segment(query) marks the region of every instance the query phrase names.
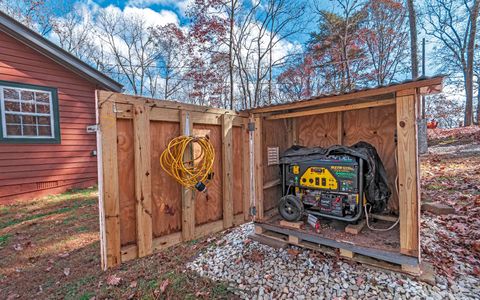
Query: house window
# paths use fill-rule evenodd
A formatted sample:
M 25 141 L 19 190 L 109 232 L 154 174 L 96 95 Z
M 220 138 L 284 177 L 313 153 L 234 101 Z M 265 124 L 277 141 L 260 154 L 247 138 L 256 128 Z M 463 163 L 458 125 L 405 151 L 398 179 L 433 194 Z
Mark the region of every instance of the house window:
M 33 142 L 59 142 L 59 136 L 57 98 L 56 89 L 36 86 L 13 83 L 0 82 L 0 104 L 2 124 L 2 135 L 1 137 L 3 141 Z

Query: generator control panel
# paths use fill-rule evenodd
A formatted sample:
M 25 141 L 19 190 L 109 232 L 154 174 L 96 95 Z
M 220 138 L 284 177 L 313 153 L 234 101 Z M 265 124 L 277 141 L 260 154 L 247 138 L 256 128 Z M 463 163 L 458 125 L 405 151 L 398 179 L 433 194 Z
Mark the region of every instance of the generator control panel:
M 349 156 L 336 156 L 325 159 L 308 161 L 304 161 L 297 163 L 293 163 L 288 166 L 288 171 L 286 175 L 286 185 L 289 185 L 300 188 L 317 189 L 329 191 L 337 191 L 354 193 L 358 193 L 358 184 L 359 164 L 358 160 Z

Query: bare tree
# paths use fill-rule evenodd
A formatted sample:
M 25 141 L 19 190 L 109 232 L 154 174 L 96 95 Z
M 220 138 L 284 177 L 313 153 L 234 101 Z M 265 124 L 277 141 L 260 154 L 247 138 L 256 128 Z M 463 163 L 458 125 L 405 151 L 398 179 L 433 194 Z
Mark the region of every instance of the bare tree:
M 425 28 L 428 34 L 432 35 L 439 41 L 440 45 L 437 51 L 443 62 L 443 70 L 449 72 L 454 73 L 461 72 L 463 76 L 463 82 L 466 98 L 465 102 L 464 125 L 469 127 L 473 122 L 473 71 L 474 49 L 476 26 L 479 10 L 480 0 L 471 1 L 443 0 L 428 0 L 425 6 L 426 23 Z
M 373 75 L 376 85 L 383 85 L 388 84 L 394 80 L 400 71 L 401 67 L 405 62 L 407 56 L 408 34 L 405 27 L 406 23 L 406 11 L 401 2 L 392 0 L 376 1 L 370 0 L 364 8 L 367 14 L 367 16 L 363 25 L 361 37 L 363 39 L 373 67 Z
M 98 38 L 107 46 L 115 66 L 118 67 L 122 77 L 129 83 L 131 92 L 138 96 L 148 92 L 145 88 L 148 77 L 149 69 L 153 67 L 158 57 L 158 50 L 155 44 L 154 32 L 152 28 L 148 26 L 141 16 L 135 15 L 126 16 L 112 10 L 103 10 L 97 17 L 97 24 L 99 28 L 97 34 Z
M 182 87 L 183 81 L 183 75 L 187 66 L 187 38 L 180 28 L 174 24 L 169 24 L 154 29 L 155 43 L 157 54 L 157 61 L 156 66 L 159 70 L 159 72 L 153 72 L 149 71 L 150 81 L 157 82 L 158 80 L 153 77 L 160 75 L 164 80 L 164 86 L 162 95 L 164 99 L 169 99 Z M 155 95 L 155 86 L 152 86 L 150 90 L 153 98 Z
M 58 0 L 52 0 L 48 1 L 42 0 L 4 0 L 0 2 L 0 10 L 11 16 L 26 26 L 43 36 L 47 36 L 52 30 L 55 24 L 56 16 L 70 11 L 75 1 L 69 0 L 62 1 Z
M 366 63 L 367 59 L 364 45 L 360 45 L 365 41 L 361 38 L 361 29 L 367 13 L 363 10 L 362 2 L 358 0 L 335 0 L 341 10 L 337 13 L 325 10 L 317 9 L 319 17 L 319 25 L 318 32 L 313 33 L 311 39 L 309 47 L 314 54 L 319 64 L 317 68 L 323 68 L 324 75 L 330 92 L 347 92 L 353 89 L 363 81 L 367 81 L 368 77 L 365 71 L 368 67 Z
M 272 100 L 272 69 L 281 65 L 285 60 L 289 53 L 284 53 L 281 55 L 274 56 L 275 52 L 287 39 L 301 31 L 302 27 L 301 20 L 305 7 L 302 3 L 292 3 L 285 0 L 270 0 L 266 1 L 258 1 L 248 9 L 238 18 L 234 44 L 235 54 L 238 65 L 238 76 L 240 80 L 241 91 L 245 100 L 244 107 L 254 107 L 264 103 L 270 103 Z

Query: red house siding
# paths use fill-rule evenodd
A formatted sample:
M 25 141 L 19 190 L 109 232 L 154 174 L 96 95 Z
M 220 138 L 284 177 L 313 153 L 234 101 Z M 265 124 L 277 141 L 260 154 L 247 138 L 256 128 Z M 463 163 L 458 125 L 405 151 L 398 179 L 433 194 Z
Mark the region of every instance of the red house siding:
M 0 80 L 58 88 L 58 99 L 61 144 L 14 144 L 0 143 L 0 203 L 5 203 L 13 200 L 28 199 L 42 195 L 61 192 L 70 188 L 90 186 L 96 183 L 97 179 L 96 157 L 92 155 L 92 151 L 96 149 L 96 134 L 86 132 L 86 126 L 95 124 L 95 93 L 96 85 L 90 82 L 38 52 L 0 31 Z

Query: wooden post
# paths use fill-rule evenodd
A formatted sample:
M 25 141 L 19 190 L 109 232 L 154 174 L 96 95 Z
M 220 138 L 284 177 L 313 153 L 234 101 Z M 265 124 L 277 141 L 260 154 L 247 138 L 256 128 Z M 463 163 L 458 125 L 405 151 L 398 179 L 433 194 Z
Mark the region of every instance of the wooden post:
M 418 169 L 416 122 L 416 97 L 413 89 L 413 94 L 405 95 L 406 94 L 397 95 L 396 100 L 398 148 L 398 168 L 399 190 L 400 239 L 400 253 L 412 256 L 420 257 L 419 233 L 420 207 L 419 182 Z
M 195 234 L 195 211 L 194 194 L 193 190 L 183 187 L 182 188 L 182 235 L 183 241 L 187 241 L 193 239 Z M 190 117 L 190 113 L 184 110 L 180 110 L 180 131 L 182 135 L 193 135 L 193 124 Z M 184 161 L 189 161 L 193 160 L 193 147 L 184 155 Z
M 242 125 L 241 145 L 242 149 L 242 190 L 243 208 L 244 220 L 249 220 L 250 214 L 249 216 L 250 196 L 250 161 L 249 140 L 248 123 L 248 119 L 245 119 Z
M 119 205 L 118 174 L 117 147 L 117 131 L 116 116 L 114 110 L 115 93 L 108 95 L 104 92 L 97 91 L 97 95 L 98 119 L 100 127 L 99 138 L 100 143 L 97 145 L 100 164 L 99 169 L 101 172 L 99 176 L 99 202 L 101 257 L 102 270 L 121 264 L 121 250 L 120 229 L 119 214 L 120 210 Z
M 255 195 L 256 219 L 260 220 L 264 218 L 263 192 L 263 147 L 262 124 L 262 117 L 255 117 L 254 120 L 255 125 L 254 136 L 254 170 L 255 191 Z
M 337 112 L 337 141 L 338 145 L 343 145 L 344 131 L 344 114 L 341 110 L 340 112 Z
M 223 179 L 222 183 L 223 191 L 223 222 L 224 228 L 228 228 L 233 226 L 233 157 L 233 137 L 232 116 L 225 114 L 222 117 L 222 157 Z
M 144 106 L 142 102 L 133 106 L 134 145 L 135 181 L 135 195 L 136 217 L 137 248 L 138 252 L 138 257 L 142 257 L 152 253 L 152 207 L 151 184 L 151 166 L 150 143 L 150 129 L 149 108 Z

